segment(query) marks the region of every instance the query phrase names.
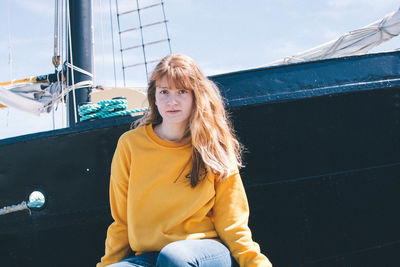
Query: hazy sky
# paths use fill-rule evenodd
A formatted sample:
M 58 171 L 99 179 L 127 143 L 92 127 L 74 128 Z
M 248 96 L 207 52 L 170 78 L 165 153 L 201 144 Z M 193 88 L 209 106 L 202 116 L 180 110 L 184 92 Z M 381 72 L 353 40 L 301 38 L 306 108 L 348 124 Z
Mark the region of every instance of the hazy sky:
M 215 74 L 256 67 L 305 50 L 334 39 L 347 32 L 367 25 L 398 9 L 400 5 L 399 0 L 323 0 L 297 1 L 293 0 L 271 1 L 257 1 L 167 0 L 165 4 L 169 32 L 171 40 L 172 51 L 187 54 L 196 60 L 207 75 Z M 53 53 L 54 14 L 54 1 L 46 0 L 0 0 L 0 82 L 55 72 L 51 60 Z M 107 86 L 114 86 L 112 43 L 110 29 L 109 0 L 93 0 L 95 38 L 95 67 L 96 83 Z M 0 139 L 21 134 L 52 129 L 52 116 L 46 114 L 39 117 L 4 108 L 0 112 Z M 126 72 L 128 86 L 145 86 L 144 67 L 135 67 Z M 116 15 L 112 18 L 115 31 L 114 38 L 117 78 L 117 85 L 122 86 L 121 56 L 118 49 L 120 45 L 117 30 Z M 396 37 L 370 52 L 393 50 L 400 48 L 400 37 Z M 125 53 L 124 60 L 126 64 L 139 62 L 142 58 L 141 50 Z M 159 27 L 153 32 L 144 32 L 148 41 L 165 38 L 165 28 Z M 146 24 L 162 19 L 160 9 L 142 15 Z M 120 20 L 121 30 L 136 26 L 137 17 L 126 16 Z M 123 48 L 137 44 L 139 34 L 122 35 Z M 148 53 L 150 59 L 161 57 L 167 50 L 166 44 L 161 45 Z M 136 1 L 118 0 L 120 13 L 136 7 L 128 4 Z M 62 127 L 59 107 L 56 118 L 56 127 Z M 111 0 L 112 12 L 115 13 L 115 0 Z M 146 5 L 146 1 L 141 1 L 142 5 Z

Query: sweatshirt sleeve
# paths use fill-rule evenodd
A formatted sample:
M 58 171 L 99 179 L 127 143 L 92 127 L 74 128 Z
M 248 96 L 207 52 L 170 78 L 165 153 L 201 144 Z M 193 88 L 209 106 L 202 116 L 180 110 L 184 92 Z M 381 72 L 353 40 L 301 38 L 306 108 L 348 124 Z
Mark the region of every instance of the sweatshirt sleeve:
M 109 193 L 111 214 L 114 220 L 114 221 L 108 228 L 105 246 L 105 255 L 101 258 L 101 262 L 97 264 L 97 267 L 103 267 L 119 261 L 126 257 L 130 251 L 127 227 L 127 197 L 131 159 L 131 154 L 124 136 L 122 136 L 119 141 L 112 161 Z
M 237 171 L 221 182 L 216 182 L 216 201 L 213 210 L 215 228 L 222 241 L 228 246 L 233 256 L 240 265 L 240 267 L 271 267 L 272 265 L 266 256 L 261 253 L 259 245 L 252 240 L 251 232 L 248 226 L 249 208 L 247 199 L 242 181 L 239 172 Z

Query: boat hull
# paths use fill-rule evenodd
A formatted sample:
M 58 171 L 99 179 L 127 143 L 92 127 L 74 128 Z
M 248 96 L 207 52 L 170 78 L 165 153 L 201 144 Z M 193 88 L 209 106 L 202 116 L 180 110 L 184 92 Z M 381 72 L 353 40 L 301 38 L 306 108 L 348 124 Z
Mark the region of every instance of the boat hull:
M 253 232 L 253 238 L 276 266 L 390 266 L 397 264 L 400 245 L 400 216 L 398 212 L 400 182 L 398 178 L 400 171 L 400 85 L 396 80 L 400 75 L 400 53 L 389 54 L 341 59 L 248 71 L 212 77 L 219 85 L 227 100 L 234 127 L 246 150 L 244 157 L 246 167 L 241 170 L 251 210 L 249 225 Z M 103 254 L 106 230 L 111 221 L 108 202 L 108 186 L 111 159 L 119 136 L 130 128 L 131 118 L 127 117 L 80 124 L 76 128 L 32 135 L 0 141 L 0 206 L 17 204 L 26 199 L 30 192 L 37 189 L 43 191 L 47 198 L 46 207 L 39 211 L 23 211 L 0 216 L 0 260 L 2 266 L 93 266 Z M 314 77 L 323 80 L 323 85 L 307 86 Z M 354 68 L 359 65 L 360 70 L 346 75 L 344 68 Z M 285 89 L 277 90 L 283 80 L 287 82 Z M 370 75 L 365 74 L 361 68 L 370 68 Z M 241 95 L 240 88 L 247 88 Z M 351 79 L 351 75 L 359 77 Z

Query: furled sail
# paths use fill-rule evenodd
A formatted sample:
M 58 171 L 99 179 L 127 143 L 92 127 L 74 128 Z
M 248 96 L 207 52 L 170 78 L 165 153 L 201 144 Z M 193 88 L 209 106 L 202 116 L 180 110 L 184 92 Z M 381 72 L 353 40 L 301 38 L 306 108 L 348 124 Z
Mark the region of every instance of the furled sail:
M 295 63 L 313 60 L 348 56 L 365 54 L 374 47 L 400 34 L 400 9 L 387 15 L 382 19 L 368 25 L 360 29 L 349 32 L 337 39 L 323 44 L 305 51 L 268 64 L 263 66 L 269 66 Z
M 44 112 L 50 112 L 51 108 L 51 104 L 53 103 L 55 98 L 61 93 L 61 87 L 60 83 L 56 82 L 57 83 L 45 84 L 24 84 L 14 85 L 11 87 L 5 87 L 0 86 L 0 103 L 9 107 L 15 108 L 26 112 L 34 114 L 39 115 Z

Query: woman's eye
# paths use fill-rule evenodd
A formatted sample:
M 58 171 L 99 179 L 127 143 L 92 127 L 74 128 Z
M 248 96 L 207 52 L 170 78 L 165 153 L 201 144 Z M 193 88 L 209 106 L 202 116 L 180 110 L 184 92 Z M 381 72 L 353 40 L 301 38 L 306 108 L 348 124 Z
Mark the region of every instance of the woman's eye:
M 167 94 L 169 92 L 166 90 L 162 90 L 161 89 L 160 94 Z
M 185 94 L 189 91 L 182 89 L 180 91 L 179 89 L 179 94 Z

